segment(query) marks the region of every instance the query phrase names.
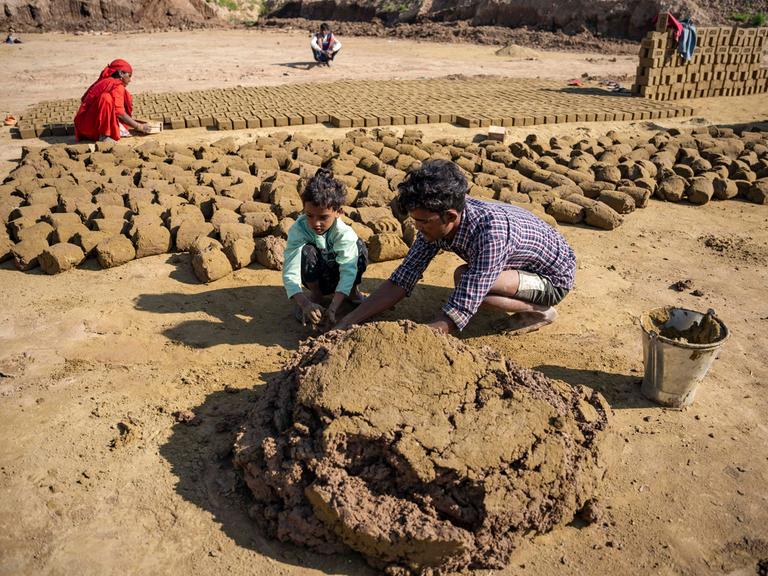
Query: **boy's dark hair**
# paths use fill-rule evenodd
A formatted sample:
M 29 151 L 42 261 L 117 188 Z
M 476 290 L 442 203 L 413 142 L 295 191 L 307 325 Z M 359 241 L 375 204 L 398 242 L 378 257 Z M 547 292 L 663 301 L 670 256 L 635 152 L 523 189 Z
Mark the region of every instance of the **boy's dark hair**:
M 309 202 L 321 208 L 329 208 L 338 211 L 344 203 L 346 198 L 346 192 L 345 185 L 341 182 L 335 179 L 332 171 L 321 167 L 307 182 L 302 191 L 301 196 L 303 202 Z
M 459 167 L 451 161 L 437 159 L 425 161 L 418 169 L 411 171 L 399 185 L 399 194 L 397 198 L 398 207 L 401 213 L 406 214 L 415 209 L 421 209 L 441 214 L 450 209 L 454 209 L 460 212 L 465 208 L 465 198 L 468 188 L 467 180 Z
M 322 23 L 320 26 L 320 31 L 322 32 L 326 32 L 330 33 L 331 31 L 330 26 L 326 23 Z

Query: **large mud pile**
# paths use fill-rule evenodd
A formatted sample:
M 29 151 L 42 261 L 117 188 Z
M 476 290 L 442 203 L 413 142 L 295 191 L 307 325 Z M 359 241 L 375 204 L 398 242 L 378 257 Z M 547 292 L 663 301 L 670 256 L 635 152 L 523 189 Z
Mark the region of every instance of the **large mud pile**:
M 603 473 L 597 449 L 610 410 L 601 395 L 584 387 L 574 387 L 518 367 L 488 349 L 477 349 L 413 323 L 381 322 L 308 340 L 265 390 L 236 442 L 235 457 L 254 496 L 251 513 L 269 536 L 326 553 L 354 550 L 391 574 L 437 574 L 469 568 L 503 568 L 522 536 L 543 533 L 570 520 L 592 500 Z

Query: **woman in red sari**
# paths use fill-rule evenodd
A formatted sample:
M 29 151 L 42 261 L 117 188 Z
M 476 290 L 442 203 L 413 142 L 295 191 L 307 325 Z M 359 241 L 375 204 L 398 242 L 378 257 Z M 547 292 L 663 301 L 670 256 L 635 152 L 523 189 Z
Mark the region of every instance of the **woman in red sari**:
M 113 61 L 102 71 L 98 80 L 88 88 L 81 100 L 81 105 L 74 119 L 76 140 L 104 140 L 108 138 L 117 141 L 123 136 L 128 134 L 128 127 L 148 133 L 148 126 L 137 121 L 132 118 L 132 98 L 127 88 L 132 76 L 132 68 L 129 63 L 124 60 L 119 59 Z

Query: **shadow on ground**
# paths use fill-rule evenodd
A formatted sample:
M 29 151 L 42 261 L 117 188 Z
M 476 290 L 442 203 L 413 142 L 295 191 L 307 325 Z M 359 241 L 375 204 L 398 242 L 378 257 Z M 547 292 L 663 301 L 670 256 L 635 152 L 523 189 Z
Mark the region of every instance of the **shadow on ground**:
M 215 289 L 197 293 L 171 292 L 138 295 L 134 306 L 140 310 L 161 314 L 196 314 L 196 318 L 182 321 L 164 330 L 163 334 L 170 340 L 195 348 L 207 348 L 222 344 L 260 344 L 266 346 L 278 345 L 286 349 L 296 349 L 298 342 L 312 335 L 311 330 L 302 326 L 294 317 L 294 304 L 287 300 L 283 286 L 265 286 L 250 285 Z M 432 321 L 452 292 L 450 288 L 419 284 L 413 293 L 394 308 L 379 315 L 376 319 L 393 321 L 407 318 L 422 323 Z M 462 339 L 497 333 L 499 329 L 499 313 L 480 311 L 461 335 Z M 182 265 L 172 272 L 171 276 L 182 283 L 200 285 L 189 268 Z M 371 278 L 363 280 L 360 288 L 365 292 L 372 292 L 383 280 Z M 337 318 L 352 310 L 350 305 L 345 304 Z M 204 319 L 199 317 L 201 313 L 211 317 Z
M 640 391 L 642 380 L 641 375 L 630 375 L 618 374 L 597 370 L 577 369 L 554 365 L 544 364 L 533 367 L 549 378 L 561 380 L 572 385 L 582 385 L 597 391 L 603 395 L 613 409 L 631 409 L 655 407 L 660 407 L 643 397 Z
M 276 64 L 279 66 L 286 67 L 293 69 L 308 70 L 312 69 L 318 65 L 318 63 L 314 61 L 308 61 L 304 62 L 288 62 Z
M 237 433 L 243 421 L 259 394 L 259 389 L 228 392 L 220 391 L 210 394 L 202 404 L 192 409 L 196 416 L 196 425 L 180 423 L 174 425 L 170 438 L 160 449 L 160 453 L 171 465 L 173 474 L 177 477 L 176 492 L 183 498 L 211 514 L 215 522 L 220 524 L 223 532 L 239 546 L 283 563 L 313 569 L 328 574 L 371 576 L 377 573 L 368 567 L 362 558 L 354 554 L 326 556 L 268 538 L 248 515 L 251 499 L 240 472 L 232 464 L 232 447 Z M 265 381 L 274 374 L 261 374 Z

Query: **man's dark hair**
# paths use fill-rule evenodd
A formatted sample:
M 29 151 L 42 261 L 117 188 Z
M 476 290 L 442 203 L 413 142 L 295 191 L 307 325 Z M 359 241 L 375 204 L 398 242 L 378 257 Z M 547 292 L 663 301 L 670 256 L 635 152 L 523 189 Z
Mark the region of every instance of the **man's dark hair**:
M 465 208 L 465 198 L 468 188 L 467 180 L 459 167 L 451 161 L 437 159 L 425 161 L 418 169 L 409 172 L 399 187 L 399 194 L 397 198 L 398 207 L 401 213 L 406 214 L 415 209 L 421 209 L 441 214 L 450 209 L 454 209 L 460 212 Z
M 320 31 L 323 32 L 331 32 L 330 26 L 326 23 L 322 23 L 320 26 Z
M 333 172 L 327 169 L 320 168 L 307 182 L 301 194 L 302 201 L 311 203 L 321 208 L 329 208 L 338 211 L 344 203 L 346 198 L 346 192 L 345 185 L 334 178 Z

